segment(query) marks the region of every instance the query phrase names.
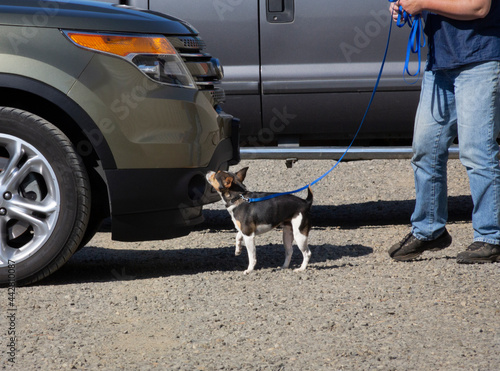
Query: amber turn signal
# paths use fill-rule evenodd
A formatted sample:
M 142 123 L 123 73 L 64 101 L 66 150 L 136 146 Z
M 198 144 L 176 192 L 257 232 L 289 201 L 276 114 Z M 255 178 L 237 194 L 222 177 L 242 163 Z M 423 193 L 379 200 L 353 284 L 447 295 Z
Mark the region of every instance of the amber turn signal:
M 165 37 L 157 36 L 133 36 L 111 35 L 87 33 L 67 32 L 67 35 L 74 43 L 83 47 L 103 52 L 114 54 L 125 57 L 131 54 L 176 54 L 176 50 Z

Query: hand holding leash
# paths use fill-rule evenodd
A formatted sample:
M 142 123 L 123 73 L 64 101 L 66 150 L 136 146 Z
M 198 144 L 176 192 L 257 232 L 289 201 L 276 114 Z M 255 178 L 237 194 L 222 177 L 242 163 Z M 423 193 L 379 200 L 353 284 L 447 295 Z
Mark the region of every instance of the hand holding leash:
M 390 3 L 391 1 L 390 7 L 390 11 L 398 27 L 403 27 L 407 22 L 411 28 L 412 24 L 412 15 L 405 11 L 403 7 L 400 5 L 398 0 L 389 0 Z
M 421 62 L 421 53 L 420 49 L 426 45 L 425 37 L 423 33 L 423 21 L 420 14 L 421 10 L 419 6 L 419 2 L 414 0 L 388 0 L 390 3 L 390 10 L 394 20 L 396 21 L 398 27 L 402 27 L 407 23 L 411 29 L 407 47 L 407 52 L 404 70 L 409 76 L 417 76 L 420 74 Z M 409 72 L 409 62 L 411 53 L 415 53 L 418 54 L 418 70 L 413 74 Z M 415 16 L 404 9 L 406 8 L 415 12 Z M 404 7 L 401 3 L 405 4 L 405 8 Z

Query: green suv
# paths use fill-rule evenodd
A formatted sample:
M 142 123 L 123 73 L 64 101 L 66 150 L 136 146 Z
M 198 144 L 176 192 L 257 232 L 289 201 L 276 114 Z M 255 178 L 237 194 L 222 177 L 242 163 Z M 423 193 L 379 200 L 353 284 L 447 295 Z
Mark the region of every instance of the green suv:
M 238 122 L 219 108 L 225 96 L 219 84 L 223 74 L 219 61 L 204 51 L 204 43 L 194 28 L 184 21 L 158 13 L 140 10 L 125 6 L 82 1 L 2 0 L 0 7 L 0 162 L 0 284 L 28 284 L 46 277 L 66 262 L 75 251 L 90 240 L 104 219 L 111 217 L 112 239 L 126 241 L 166 239 L 188 234 L 191 227 L 202 221 L 202 206 L 218 199 L 205 182 L 205 172 L 225 169 L 239 161 Z

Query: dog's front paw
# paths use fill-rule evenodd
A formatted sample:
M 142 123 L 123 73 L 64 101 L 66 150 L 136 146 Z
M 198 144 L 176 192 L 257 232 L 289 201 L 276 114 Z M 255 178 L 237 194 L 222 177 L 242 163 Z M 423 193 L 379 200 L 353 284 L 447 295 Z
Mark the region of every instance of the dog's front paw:
M 253 270 L 252 268 L 252 270 L 248 269 L 244 271 L 243 274 L 246 275 L 250 274 Z
M 237 256 L 241 255 L 242 251 L 242 249 L 240 245 L 239 247 L 237 246 L 235 250 L 235 256 Z
M 306 267 L 300 267 L 293 270 L 295 272 L 302 272 L 306 270 Z

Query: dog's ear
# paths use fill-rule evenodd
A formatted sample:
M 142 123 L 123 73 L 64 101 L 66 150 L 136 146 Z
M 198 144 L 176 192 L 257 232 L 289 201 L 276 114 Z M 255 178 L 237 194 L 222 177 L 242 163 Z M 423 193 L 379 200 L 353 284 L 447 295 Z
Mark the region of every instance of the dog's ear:
M 238 181 L 243 182 L 244 178 L 245 179 L 248 168 L 249 167 L 245 167 L 240 170 L 235 174 Z
M 227 176 L 222 180 L 222 184 L 225 189 L 230 188 L 234 179 L 230 176 Z

